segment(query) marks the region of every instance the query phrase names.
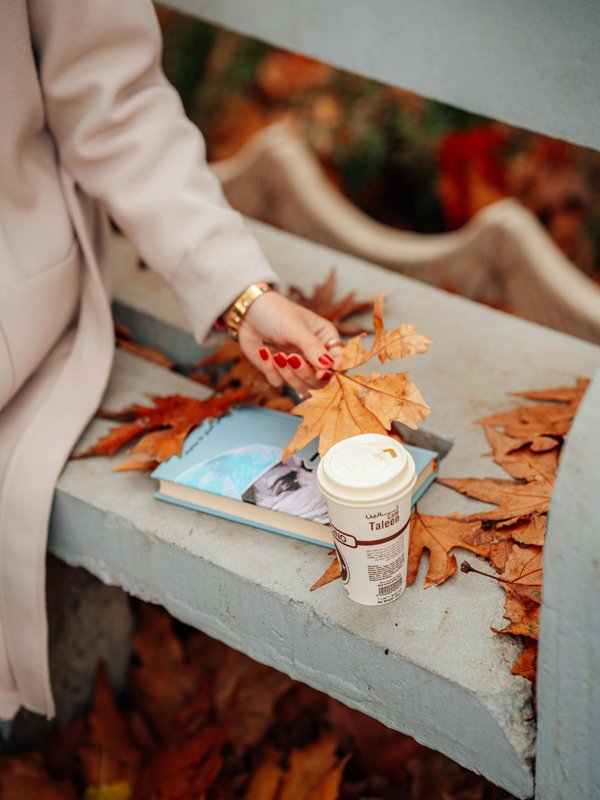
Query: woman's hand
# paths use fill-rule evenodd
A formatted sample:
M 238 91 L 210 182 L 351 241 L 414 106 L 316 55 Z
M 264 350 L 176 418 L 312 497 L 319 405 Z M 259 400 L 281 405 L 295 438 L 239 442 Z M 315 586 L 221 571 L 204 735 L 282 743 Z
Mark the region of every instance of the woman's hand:
M 249 360 L 264 373 L 270 384 L 276 387 L 288 384 L 301 396 L 306 396 L 308 389 L 321 386 L 341 364 L 343 346 L 336 328 L 332 323 L 313 312 L 297 304 L 274 291 L 269 291 L 254 301 L 241 321 L 238 333 L 240 346 Z

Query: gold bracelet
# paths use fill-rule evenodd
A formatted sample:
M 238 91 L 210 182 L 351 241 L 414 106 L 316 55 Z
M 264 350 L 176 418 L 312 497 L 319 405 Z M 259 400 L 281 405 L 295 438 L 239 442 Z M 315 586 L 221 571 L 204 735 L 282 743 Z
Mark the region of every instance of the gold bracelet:
M 255 300 L 272 289 L 271 285 L 262 282 L 252 284 L 235 300 L 226 320 L 226 324 L 229 336 L 236 341 L 238 340 L 238 334 L 240 325 L 245 315 Z

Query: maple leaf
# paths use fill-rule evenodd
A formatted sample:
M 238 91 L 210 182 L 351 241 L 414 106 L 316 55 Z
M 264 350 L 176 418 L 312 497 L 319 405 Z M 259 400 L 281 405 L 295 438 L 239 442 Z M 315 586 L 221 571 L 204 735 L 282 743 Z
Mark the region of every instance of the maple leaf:
M 559 387 L 543 390 L 534 390 L 510 393 L 514 396 L 522 397 L 533 400 L 537 400 L 551 402 L 564 402 L 570 404 L 579 404 L 585 393 L 590 383 L 589 379 L 579 378 L 575 387 Z
M 139 663 L 131 670 L 131 691 L 138 710 L 142 712 L 154 731 L 162 737 L 171 737 L 176 716 L 195 696 L 200 682 L 201 670 L 187 659 L 183 646 L 173 632 L 173 619 L 163 610 L 147 605 L 141 605 L 138 612 L 138 625 L 133 637 L 133 646 Z M 178 675 L 176 682 L 170 678 L 174 675 Z
M 500 576 L 494 576 L 476 569 L 467 562 L 461 563 L 461 571 L 466 572 L 474 572 L 496 580 L 501 583 L 506 592 L 504 615 L 511 623 L 503 629 L 498 630 L 493 628 L 494 632 L 517 635 L 526 635 L 532 638 L 538 638 L 543 568 L 542 561 L 542 547 L 524 546 L 514 544 L 504 570 Z
M 503 569 L 513 546 L 509 533 L 491 526 L 482 526 L 478 520 L 473 521 L 463 518 L 456 518 L 421 514 L 415 510 L 411 518 L 408 554 L 407 587 L 415 581 L 424 549 L 429 552 L 429 566 L 423 587 L 437 586 L 452 577 L 458 568 L 456 557 L 449 553 L 453 548 L 460 547 L 489 560 L 496 569 Z
M 375 300 L 374 315 L 375 338 L 369 352 L 363 347 L 361 335 L 354 338 L 344 347 L 342 369 L 334 373 L 324 388 L 310 391 L 310 397 L 295 407 L 294 412 L 304 418 L 283 454 L 284 461 L 319 435 L 319 452 L 322 457 L 334 443 L 351 436 L 366 433 L 387 434 L 393 421 L 399 421 L 414 429 L 431 411 L 420 392 L 407 373 L 392 374 L 348 375 L 347 371 L 365 363 L 375 356 L 383 363 L 387 360 L 425 352 L 431 341 L 417 332 L 413 325 L 402 325 L 388 332 L 383 326 L 382 319 L 383 294 Z
M 87 786 L 84 800 L 130 800 L 132 793 L 132 789 L 131 784 L 127 781 L 120 781 L 115 783 L 107 784 L 97 787 Z
M 543 567 L 542 558 L 542 548 L 531 546 L 524 547 L 516 544 L 513 548 L 511 555 L 504 571 L 498 579 L 503 585 L 508 586 L 518 596 L 539 604 L 542 598 L 541 591 Z
M 101 455 L 111 455 L 138 436 L 145 435 L 134 447 L 130 458 L 125 462 L 114 467 L 115 471 L 124 470 L 149 470 L 165 459 L 180 453 L 184 440 L 191 429 L 207 418 L 219 416 L 248 400 L 249 392 L 248 388 L 241 388 L 203 400 L 177 395 L 152 397 L 156 407 L 135 405 L 116 412 L 101 411 L 99 415 L 106 418 L 129 420 L 125 424 L 112 429 L 87 450 L 74 453 L 71 458 L 83 458 Z
M 143 757 L 143 753 L 133 739 L 126 719 L 117 706 L 108 679 L 106 670 L 103 665 L 98 672 L 93 706 L 88 718 L 89 731 L 85 741 L 79 749 L 79 754 L 87 784 L 93 786 L 98 786 L 104 783 L 116 783 L 124 781 L 134 784 L 137 778 Z
M 531 640 L 525 647 L 519 658 L 512 667 L 511 671 L 513 674 L 520 675 L 535 683 L 537 664 L 537 658 L 538 648 L 537 641 Z
M 470 515 L 457 517 L 464 521 L 484 520 L 495 521 L 504 525 L 511 525 L 523 519 L 533 515 L 545 513 L 548 509 L 552 492 L 552 485 L 543 481 L 531 481 L 526 483 L 490 478 L 474 478 L 458 479 L 438 478 L 438 483 L 475 499 L 499 506 L 491 511 L 476 512 Z
M 134 337 L 132 333 L 122 324 L 115 322 L 115 337 L 117 346 L 146 360 L 169 369 L 175 368 L 175 362 L 162 351 L 156 348 L 140 344 Z
M 429 517 L 422 515 L 415 511 L 411 520 L 409 542 L 409 552 L 407 572 L 407 585 L 411 585 L 416 578 L 422 553 L 426 549 L 429 553 L 429 565 L 424 585 L 426 587 L 442 583 L 456 573 L 458 567 L 455 555 L 448 554 L 451 546 L 446 546 L 439 535 L 439 525 L 444 526 L 449 522 L 451 526 L 462 528 L 462 524 L 455 521 L 450 521 L 442 517 Z
M 278 800 L 336 800 L 339 796 L 339 792 L 343 770 L 348 757 L 340 760 L 336 752 L 338 743 L 332 735 L 326 734 L 302 750 L 298 749 L 292 751 L 289 760 L 289 768 L 284 775 Z
M 16 755 L 0 755 L 0 797 L 4 800 L 24 800 L 29 798 L 37 800 L 76 800 L 77 794 L 73 785 L 66 781 L 54 781 L 50 776 L 42 761 L 40 753 L 24 753 Z
M 285 394 L 285 387 L 274 387 L 270 385 L 263 373 L 248 360 L 238 343 L 231 340 L 226 340 L 208 356 L 197 363 L 188 374 L 189 378 L 220 391 L 237 387 L 245 387 L 249 393 L 247 402 L 288 412 L 295 404 L 291 397 Z
M 518 441 L 492 426 L 486 425 L 484 429 L 487 438 L 493 449 L 492 453 L 494 460 L 514 478 L 529 481 L 542 480 L 553 484 L 558 466 L 559 453 L 557 447 L 544 452 L 535 452 L 527 446 L 518 446 Z
M 533 449 L 541 451 L 556 447 L 568 431 L 573 420 L 574 412 L 568 407 L 555 407 L 545 404 L 539 404 L 534 406 L 520 406 L 510 411 L 499 413 L 477 420 L 477 424 L 497 426 L 503 426 L 505 434 L 517 440 L 513 449 L 530 443 Z
M 345 322 L 348 317 L 371 309 L 374 301 L 355 301 L 355 292 L 350 292 L 337 302 L 333 300 L 336 281 L 336 272 L 333 268 L 324 282 L 315 286 L 312 296 L 307 295 L 298 287 L 292 285 L 288 289 L 288 297 L 297 303 L 313 311 L 333 323 L 342 336 L 352 336 L 364 330 L 364 328 Z
M 338 558 L 336 556 L 318 580 L 310 587 L 310 591 L 313 591 L 341 577 L 341 571 Z
M 501 529 L 504 534 L 515 542 L 526 545 L 542 546 L 544 542 L 547 522 L 547 515 L 533 515 L 517 522 L 509 526 L 502 525 Z

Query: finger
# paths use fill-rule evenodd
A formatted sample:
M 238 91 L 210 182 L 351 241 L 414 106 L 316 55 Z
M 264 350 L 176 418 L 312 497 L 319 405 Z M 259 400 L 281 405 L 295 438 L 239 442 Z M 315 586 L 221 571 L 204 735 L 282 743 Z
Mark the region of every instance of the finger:
M 296 354 L 287 355 L 278 351 L 273 358 L 281 378 L 299 395 L 305 395 L 310 388 L 314 388 L 317 384 L 314 378 L 314 372 L 311 367 Z M 310 384 L 305 378 L 310 378 Z
M 315 369 L 331 368 L 336 369 L 342 365 L 343 350 L 340 346 L 341 342 L 339 333 L 331 322 L 312 312 L 304 309 L 304 320 L 307 332 L 311 338 L 311 345 L 306 338 L 301 348 L 304 354 L 311 363 Z
M 313 369 L 299 353 L 291 353 L 287 358 L 288 368 L 292 369 L 294 374 L 297 379 L 303 382 L 306 387 L 304 391 L 309 388 L 317 388 L 322 385 Z
M 304 358 L 315 371 L 322 371 L 325 369 L 333 369 L 336 365 L 336 360 L 326 349 L 323 342 L 303 324 L 299 324 L 294 329 L 290 338 L 295 348 L 301 352 Z
M 267 347 L 265 347 L 261 339 L 249 329 L 240 332 L 239 343 L 245 355 L 252 364 L 263 373 L 270 385 L 276 388 L 280 388 L 284 383 L 273 361 L 273 355 Z
M 345 345 L 343 341 L 338 337 L 329 340 L 324 344 L 329 354 L 334 358 L 335 368 L 340 368 L 343 360 L 343 349 Z

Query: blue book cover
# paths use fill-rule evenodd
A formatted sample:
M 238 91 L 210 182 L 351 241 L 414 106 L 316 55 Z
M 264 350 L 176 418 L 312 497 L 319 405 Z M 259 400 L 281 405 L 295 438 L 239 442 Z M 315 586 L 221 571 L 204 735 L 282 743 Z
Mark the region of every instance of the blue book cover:
M 326 502 L 318 488 L 316 474 L 319 459 L 317 438 L 283 464 L 281 460 L 283 450 L 294 434 L 301 421 L 301 417 L 255 406 L 245 406 L 232 410 L 229 414 L 205 421 L 187 436 L 180 456 L 173 456 L 155 469 L 152 476 L 160 481 L 157 498 L 328 547 L 332 546 Z M 413 505 L 434 479 L 437 471 L 438 453 L 421 448 L 406 446 L 414 458 L 419 478 L 413 497 Z

